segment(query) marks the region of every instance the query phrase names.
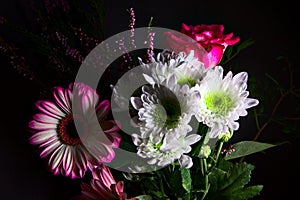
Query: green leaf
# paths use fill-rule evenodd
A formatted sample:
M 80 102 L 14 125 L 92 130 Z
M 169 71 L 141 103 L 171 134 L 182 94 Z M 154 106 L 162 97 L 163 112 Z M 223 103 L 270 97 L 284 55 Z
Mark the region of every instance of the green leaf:
M 262 189 L 262 185 L 252 186 L 246 186 L 250 181 L 251 177 L 251 173 L 255 166 L 244 162 L 240 163 L 236 163 L 234 164 L 228 161 L 224 160 L 220 162 L 224 170 L 219 168 L 219 165 L 211 170 L 209 177 L 210 186 L 211 186 L 207 195 L 207 199 L 218 199 L 222 200 L 226 199 L 231 200 L 231 199 L 238 200 L 245 200 L 258 194 Z
M 259 194 L 263 188 L 263 186 L 261 185 L 254 185 L 256 186 L 251 186 L 243 188 L 236 190 L 235 191 L 231 193 L 230 197 L 232 198 L 230 199 L 238 200 L 242 200 L 249 199 Z
M 170 181 L 169 183 L 173 194 L 174 193 L 176 195 L 181 195 L 183 190 L 182 183 L 181 173 L 176 167 L 176 171 L 175 169 L 171 174 Z
M 230 58 L 232 55 L 233 50 L 233 46 L 227 46 L 227 47 L 224 53 L 225 57 L 226 58 Z
M 227 155 L 223 158 L 226 160 L 234 159 L 262 151 L 272 147 L 278 146 L 276 145 L 267 143 L 263 143 L 254 141 L 242 141 L 237 143 L 232 146 L 235 150 L 235 152 L 233 152 L 230 154 L 225 154 Z
M 152 200 L 152 197 L 149 195 L 141 195 L 139 196 L 133 197 L 138 199 L 141 200 Z
M 186 190 L 189 194 L 191 190 L 191 186 L 192 178 L 191 180 L 190 170 L 186 168 L 180 168 L 182 181 L 182 185 L 185 190 Z
M 248 39 L 246 40 L 240 44 L 237 48 L 237 52 L 241 52 L 240 51 L 245 49 L 253 44 L 254 44 L 254 40 L 252 39 Z

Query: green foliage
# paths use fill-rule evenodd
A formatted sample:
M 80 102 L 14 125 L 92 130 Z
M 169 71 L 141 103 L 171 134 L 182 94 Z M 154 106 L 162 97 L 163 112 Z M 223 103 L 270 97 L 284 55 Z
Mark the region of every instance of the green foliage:
M 275 147 L 276 145 L 265 143 L 253 141 L 242 141 L 232 145 L 232 149 L 233 148 L 236 150 L 230 154 L 226 154 L 225 159 L 226 160 L 228 160 L 246 156 L 248 155 L 262 151 L 272 147 Z
M 254 168 L 254 166 L 250 164 L 244 162 L 240 163 L 232 163 L 228 161 L 222 160 L 217 167 L 212 169 L 209 175 L 210 184 L 210 188 L 208 193 L 205 199 L 213 200 L 222 199 L 222 200 L 226 199 L 231 200 L 231 199 L 238 200 L 243 200 L 251 198 L 259 194 L 263 187 L 262 185 L 250 186 L 246 186 L 250 182 L 251 174 Z
M 189 193 L 190 193 L 192 184 L 192 178 L 191 180 L 190 170 L 185 168 L 180 168 L 181 173 L 182 185 L 185 190 Z
M 228 46 L 227 45 L 226 50 L 223 55 L 222 59 L 220 63 L 220 65 L 224 66 L 225 65 L 238 55 L 240 54 L 240 52 L 246 49 L 250 46 L 254 44 L 254 40 L 252 39 L 248 39 L 246 40 L 241 42 L 236 46 Z

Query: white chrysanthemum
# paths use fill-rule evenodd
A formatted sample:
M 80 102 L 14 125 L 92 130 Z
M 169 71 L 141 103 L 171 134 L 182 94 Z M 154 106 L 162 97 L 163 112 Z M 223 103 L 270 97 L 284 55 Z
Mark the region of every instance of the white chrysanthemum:
M 133 137 L 134 142 L 138 147 L 138 156 L 150 158 L 149 164 L 156 164 L 160 166 L 164 166 L 171 163 L 175 160 L 179 160 L 182 165 L 186 167 L 191 165 L 191 159 L 183 154 L 188 153 L 191 149 L 190 145 L 196 142 L 200 139 L 200 136 L 195 134 L 186 135 L 193 130 L 189 124 L 192 116 L 197 114 L 197 105 L 199 101 L 199 96 L 191 91 L 187 85 L 181 86 L 177 84 L 177 80 L 175 75 L 170 75 L 162 84 L 146 85 L 142 87 L 142 93 L 141 97 L 131 97 L 131 102 L 134 108 L 138 111 L 137 124 L 141 131 Z
M 146 63 L 141 62 L 141 64 L 144 68 L 144 76 L 147 81 L 151 84 L 159 84 L 165 80 L 171 74 L 175 74 L 177 78 L 177 84 L 184 85 L 182 84 L 187 84 L 191 87 L 198 83 L 202 80 L 206 71 L 202 62 L 201 62 L 194 56 L 194 52 L 192 49 L 187 56 L 184 52 L 180 52 L 178 55 L 166 52 L 159 53 L 157 56 L 156 61 L 153 57 L 151 63 L 144 64 Z
M 154 144 L 150 138 L 142 138 L 136 134 L 132 134 L 134 144 L 136 145 L 138 150 L 137 154 L 144 158 L 149 158 L 148 164 L 155 164 L 159 166 L 163 167 L 174 162 L 174 161 L 178 160 L 180 165 L 185 168 L 190 168 L 193 164 L 191 157 L 184 155 L 191 151 L 191 145 L 199 141 L 201 137 L 196 134 L 192 134 L 185 136 L 182 135 L 177 132 L 171 133 L 173 132 L 169 132 L 162 137 L 162 138 L 158 143 Z
M 247 87 L 247 83 L 248 75 L 246 72 L 241 72 L 233 76 L 232 72 L 228 72 L 226 76 L 223 79 L 223 68 L 220 66 L 216 66 L 215 68 L 209 69 L 201 83 L 196 85 L 194 89 L 199 92 L 201 101 L 200 99 L 198 106 L 200 107 L 200 113 L 196 116 L 199 122 L 203 122 L 205 124 L 210 127 L 210 136 L 214 138 L 218 136 L 218 134 L 227 132 L 239 129 L 239 124 L 237 121 L 240 116 L 245 116 L 248 114 L 246 110 L 247 109 L 257 105 L 259 101 L 251 98 L 247 98 L 250 92 L 246 91 Z
M 171 74 L 161 85 L 157 84 L 150 86 L 146 85 L 142 87 L 142 93 L 141 97 L 131 97 L 131 102 L 133 106 L 138 112 L 138 119 L 135 118 L 140 129 L 140 135 L 142 138 L 146 138 L 150 137 L 152 142 L 156 144 L 161 140 L 163 136 L 169 132 L 176 134 L 185 135 L 193 129 L 189 124 L 192 116 L 198 113 L 197 105 L 200 99 L 197 93 L 191 91 L 187 85 L 179 86 L 181 85 L 176 84 L 177 80 L 175 76 Z

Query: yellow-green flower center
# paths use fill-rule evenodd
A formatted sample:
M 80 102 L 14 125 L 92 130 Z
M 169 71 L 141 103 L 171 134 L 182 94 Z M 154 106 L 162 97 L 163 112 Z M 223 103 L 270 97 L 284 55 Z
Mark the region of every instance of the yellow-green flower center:
M 191 87 L 195 86 L 196 84 L 196 82 L 194 78 L 189 76 L 183 76 L 179 78 L 177 82 L 180 86 L 181 85 L 187 84 Z
M 232 99 L 231 99 L 229 95 L 222 91 L 217 91 L 217 92 L 205 94 L 204 101 L 207 108 L 209 110 L 217 115 L 220 115 L 225 116 L 231 109 L 234 105 L 234 103 Z

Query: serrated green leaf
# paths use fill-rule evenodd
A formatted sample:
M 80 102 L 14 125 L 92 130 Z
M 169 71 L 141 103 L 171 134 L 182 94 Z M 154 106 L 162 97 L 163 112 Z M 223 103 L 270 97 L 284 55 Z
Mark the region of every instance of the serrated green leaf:
M 191 189 L 191 185 L 192 181 L 190 173 L 190 170 L 186 168 L 180 168 L 182 181 L 182 185 L 185 190 L 189 193 L 190 193 Z
M 228 170 L 223 170 L 219 168 L 219 166 L 212 169 L 209 175 L 209 181 L 211 186 L 209 191 L 207 195 L 207 199 L 235 199 L 233 200 L 240 199 L 246 199 L 256 195 L 262 190 L 262 186 L 244 186 L 250 182 L 251 174 L 252 170 L 254 169 L 254 165 L 249 164 L 244 162 L 242 163 L 237 163 L 233 164 L 228 161 L 223 160 L 225 161 L 221 162 L 225 169 L 227 168 Z
M 230 196 L 230 199 L 239 200 L 246 200 L 251 198 L 259 194 L 263 188 L 263 186 L 261 185 L 254 185 L 256 186 L 251 186 L 239 189 L 234 191 L 229 194 L 224 194 L 224 196 Z
M 254 168 L 254 165 L 248 164 L 244 162 L 243 163 L 239 163 L 234 165 L 233 166 L 227 173 L 226 175 L 227 177 L 226 184 L 225 184 L 222 186 L 225 191 L 231 193 L 229 192 L 233 192 L 236 188 L 243 187 L 248 183 L 249 183 L 251 176 L 251 172 Z
M 277 145 L 266 143 L 259 142 L 253 141 L 242 141 L 237 143 L 232 146 L 235 150 L 235 152 L 233 152 L 230 154 L 225 154 L 227 155 L 223 158 L 226 160 L 228 160 L 246 156 L 251 154 L 259 152 L 267 149 L 273 147 L 277 146 Z

